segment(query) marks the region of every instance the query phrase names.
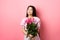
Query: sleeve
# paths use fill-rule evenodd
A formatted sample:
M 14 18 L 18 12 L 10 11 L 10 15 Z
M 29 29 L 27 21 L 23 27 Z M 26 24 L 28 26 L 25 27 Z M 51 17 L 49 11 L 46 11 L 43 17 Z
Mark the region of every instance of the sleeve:
M 20 23 L 20 24 L 22 27 L 23 29 L 25 25 L 25 19 L 23 19 Z
M 37 27 L 40 28 L 41 24 L 41 22 L 39 18 L 38 17 L 38 22 Z

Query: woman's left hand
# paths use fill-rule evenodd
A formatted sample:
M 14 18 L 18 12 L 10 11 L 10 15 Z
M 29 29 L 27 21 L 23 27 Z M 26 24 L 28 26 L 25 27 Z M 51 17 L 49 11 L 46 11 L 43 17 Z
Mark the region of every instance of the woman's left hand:
M 32 38 L 34 36 L 30 34 L 29 33 L 29 37 Z

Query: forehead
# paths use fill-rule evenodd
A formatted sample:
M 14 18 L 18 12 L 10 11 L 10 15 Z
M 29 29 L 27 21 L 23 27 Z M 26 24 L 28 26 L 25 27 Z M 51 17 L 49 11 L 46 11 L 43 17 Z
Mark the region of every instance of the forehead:
M 32 9 L 32 7 L 27 8 L 30 9 Z

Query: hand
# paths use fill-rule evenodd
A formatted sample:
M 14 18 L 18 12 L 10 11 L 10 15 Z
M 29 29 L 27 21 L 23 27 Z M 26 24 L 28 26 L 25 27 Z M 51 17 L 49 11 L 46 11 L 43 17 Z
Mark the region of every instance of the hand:
M 34 38 L 33 35 L 29 34 L 29 38 L 30 36 L 31 40 L 35 40 L 36 35 Z M 32 39 L 32 37 L 33 37 L 33 38 Z
M 29 33 L 29 37 L 32 38 L 34 36 L 30 34 Z

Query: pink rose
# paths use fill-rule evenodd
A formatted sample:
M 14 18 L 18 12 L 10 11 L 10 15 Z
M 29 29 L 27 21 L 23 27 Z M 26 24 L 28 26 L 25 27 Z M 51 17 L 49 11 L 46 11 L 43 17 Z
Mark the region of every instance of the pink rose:
M 29 24 L 31 24 L 34 20 L 34 18 L 28 18 L 25 22 Z

